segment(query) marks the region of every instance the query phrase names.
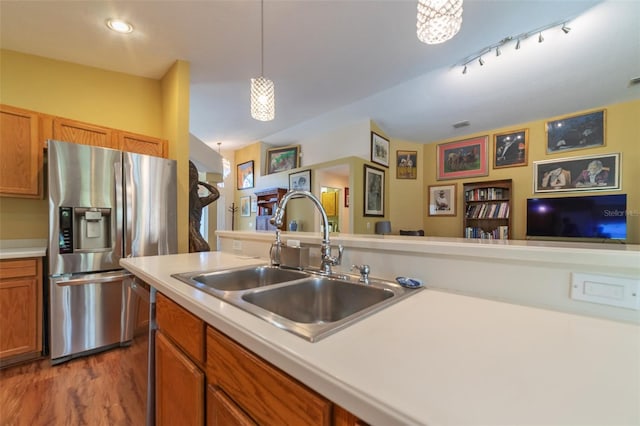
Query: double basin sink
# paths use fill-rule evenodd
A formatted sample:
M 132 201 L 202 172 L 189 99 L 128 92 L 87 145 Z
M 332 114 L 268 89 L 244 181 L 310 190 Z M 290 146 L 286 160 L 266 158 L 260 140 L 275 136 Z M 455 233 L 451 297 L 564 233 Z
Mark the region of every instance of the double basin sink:
M 174 274 L 173 277 L 242 309 L 272 324 L 313 342 L 317 341 L 365 317 L 405 298 L 421 290 L 405 288 L 393 282 L 369 279 L 369 284 L 360 283 L 357 276 L 347 275 L 337 275 L 328 276 L 309 271 L 293 270 L 270 266 L 255 266 L 207 272 L 200 271 Z

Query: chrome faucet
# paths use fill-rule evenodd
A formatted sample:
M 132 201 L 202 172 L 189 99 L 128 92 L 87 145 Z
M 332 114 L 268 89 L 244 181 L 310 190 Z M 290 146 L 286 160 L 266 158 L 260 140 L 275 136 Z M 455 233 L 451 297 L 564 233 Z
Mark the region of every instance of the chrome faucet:
M 283 219 L 286 205 L 291 198 L 304 197 L 309 198 L 319 210 L 321 214 L 323 226 L 323 237 L 321 245 L 321 269 L 323 273 L 330 275 L 332 266 L 341 264 L 343 249 L 341 245 L 338 246 L 339 252 L 337 257 L 331 256 L 331 248 L 329 234 L 329 222 L 325 211 L 317 197 L 308 191 L 293 190 L 286 193 L 282 198 L 278 204 L 273 215 L 269 222 L 277 228 L 282 228 L 283 224 Z

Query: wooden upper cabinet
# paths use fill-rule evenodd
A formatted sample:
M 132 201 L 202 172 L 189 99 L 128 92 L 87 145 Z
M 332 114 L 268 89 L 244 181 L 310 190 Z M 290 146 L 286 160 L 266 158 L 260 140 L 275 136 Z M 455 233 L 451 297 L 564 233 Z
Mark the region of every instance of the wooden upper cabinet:
M 42 145 L 39 136 L 39 122 L 37 113 L 3 105 L 0 105 L 0 196 L 24 198 L 42 198 L 42 179 L 43 157 Z
M 130 152 L 167 158 L 167 141 L 162 139 L 121 131 L 122 132 L 118 132 L 118 145 L 120 150 Z
M 53 138 L 57 140 L 106 148 L 119 149 L 118 143 L 115 130 L 108 128 L 63 118 L 55 118 L 53 121 Z

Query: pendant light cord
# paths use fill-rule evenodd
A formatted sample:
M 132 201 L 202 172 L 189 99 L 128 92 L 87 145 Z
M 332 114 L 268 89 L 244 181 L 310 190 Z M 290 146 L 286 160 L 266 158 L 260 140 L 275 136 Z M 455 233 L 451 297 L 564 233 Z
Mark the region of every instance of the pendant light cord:
M 261 0 L 261 76 L 264 76 L 264 17 L 263 6 L 264 0 Z

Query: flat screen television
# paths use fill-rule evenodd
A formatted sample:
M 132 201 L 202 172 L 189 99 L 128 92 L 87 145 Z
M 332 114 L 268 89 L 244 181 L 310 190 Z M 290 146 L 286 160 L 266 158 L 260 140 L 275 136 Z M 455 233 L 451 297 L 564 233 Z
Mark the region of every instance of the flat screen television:
M 549 198 L 535 198 L 527 199 L 527 238 L 544 239 L 579 240 L 583 239 L 605 241 L 612 240 L 625 241 L 627 236 L 627 194 L 617 194 L 615 195 L 601 195 Z

